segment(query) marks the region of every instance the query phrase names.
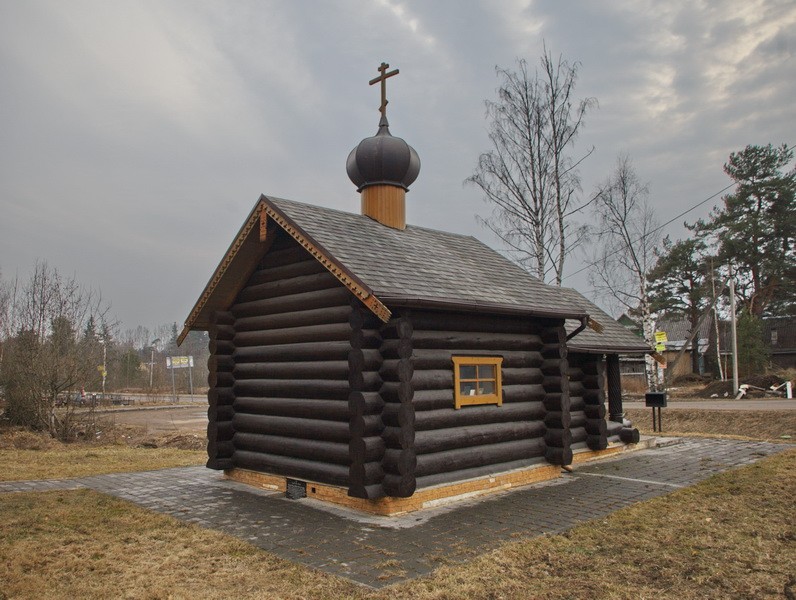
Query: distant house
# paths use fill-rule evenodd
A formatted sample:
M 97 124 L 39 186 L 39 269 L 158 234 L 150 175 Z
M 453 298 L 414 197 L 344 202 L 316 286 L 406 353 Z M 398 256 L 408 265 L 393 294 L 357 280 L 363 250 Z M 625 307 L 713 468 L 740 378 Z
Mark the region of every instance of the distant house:
M 703 319 L 699 331 L 692 343 L 687 344 L 692 332 L 690 322 L 683 318 L 661 318 L 656 325 L 656 330 L 666 332 L 667 340 L 663 354 L 667 362 L 667 368 L 675 368 L 676 372 L 669 373 L 669 377 L 675 377 L 695 373 L 700 375 L 705 373 L 705 356 L 709 347 L 710 330 L 713 325 L 712 318 Z M 686 349 L 677 365 L 673 367 L 676 358 L 685 345 Z
M 796 316 L 786 316 L 782 317 L 764 317 L 761 322 L 761 328 L 762 340 L 767 349 L 769 357 L 769 363 L 772 368 L 791 369 L 796 369 Z M 731 329 L 729 321 L 721 321 L 720 326 L 720 352 L 725 373 L 732 374 L 731 335 Z

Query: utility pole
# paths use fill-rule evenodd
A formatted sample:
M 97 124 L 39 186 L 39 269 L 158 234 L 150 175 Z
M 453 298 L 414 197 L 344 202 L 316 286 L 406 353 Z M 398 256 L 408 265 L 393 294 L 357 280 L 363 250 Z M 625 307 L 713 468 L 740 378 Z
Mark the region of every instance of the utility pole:
M 160 337 L 151 342 L 151 348 L 150 371 L 150 379 L 149 386 L 151 391 L 153 384 L 154 360 L 155 344 L 160 343 Z
M 733 395 L 737 396 L 739 387 L 738 368 L 737 345 L 736 312 L 735 287 L 734 279 L 731 262 L 729 266 L 730 274 L 730 295 L 731 317 L 731 337 L 733 364 Z

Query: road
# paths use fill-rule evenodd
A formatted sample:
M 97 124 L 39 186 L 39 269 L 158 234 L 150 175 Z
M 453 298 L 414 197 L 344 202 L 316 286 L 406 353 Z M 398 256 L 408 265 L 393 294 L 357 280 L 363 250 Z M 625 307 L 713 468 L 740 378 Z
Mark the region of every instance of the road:
M 754 400 L 716 399 L 709 400 L 689 401 L 670 401 L 665 410 L 756 410 L 769 411 L 796 410 L 796 399 L 758 399 Z M 646 408 L 644 401 L 625 401 L 622 407 L 626 409 Z

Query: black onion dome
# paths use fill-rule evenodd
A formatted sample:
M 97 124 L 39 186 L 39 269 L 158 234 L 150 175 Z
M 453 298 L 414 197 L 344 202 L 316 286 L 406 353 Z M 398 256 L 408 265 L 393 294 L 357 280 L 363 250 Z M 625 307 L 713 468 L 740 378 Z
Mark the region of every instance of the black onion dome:
M 365 188 L 373 185 L 384 184 L 397 186 L 406 189 L 415 181 L 419 173 L 420 167 L 420 160 L 417 152 L 402 139 L 391 135 L 386 117 L 382 116 L 379 125 L 379 130 L 375 136 L 363 139 L 351 152 L 347 159 L 346 170 L 350 179 L 357 187 L 360 192 Z

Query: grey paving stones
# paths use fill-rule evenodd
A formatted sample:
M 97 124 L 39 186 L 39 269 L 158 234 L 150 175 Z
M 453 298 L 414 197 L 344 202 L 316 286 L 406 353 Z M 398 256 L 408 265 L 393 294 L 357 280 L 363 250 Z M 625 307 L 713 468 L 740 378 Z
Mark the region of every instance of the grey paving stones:
M 0 492 L 58 490 L 88 488 L 128 500 L 148 509 L 230 534 L 286 559 L 370 586 L 381 587 L 429 573 L 441 565 L 464 561 L 511 540 L 565 531 L 582 521 L 601 517 L 631 504 L 668 493 L 728 469 L 755 462 L 761 458 L 785 450 L 787 446 L 764 443 L 706 439 L 683 439 L 679 444 L 624 454 L 614 459 L 581 465 L 560 479 L 493 496 L 397 518 L 364 517 L 352 511 L 324 506 L 312 499 L 288 500 L 279 493 L 262 491 L 223 479 L 218 473 L 199 466 L 147 472 L 116 474 L 69 480 L 0 483 Z

